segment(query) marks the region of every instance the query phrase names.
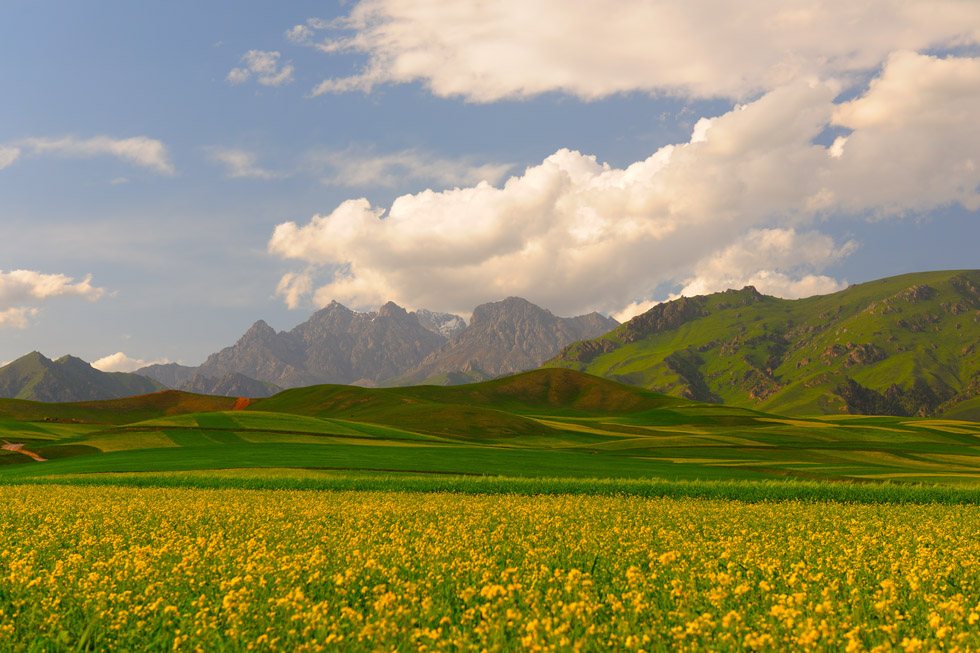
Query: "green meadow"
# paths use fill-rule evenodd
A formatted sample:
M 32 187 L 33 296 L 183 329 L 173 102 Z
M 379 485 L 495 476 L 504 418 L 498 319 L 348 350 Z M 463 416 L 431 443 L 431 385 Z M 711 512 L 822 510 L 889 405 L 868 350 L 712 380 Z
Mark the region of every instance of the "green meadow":
M 73 404 L 47 404 L 14 400 L 0 400 L 0 479 L 3 483 L 67 481 L 154 478 L 159 483 L 199 483 L 209 477 L 231 484 L 269 484 L 269 477 L 296 484 L 366 483 L 365 478 L 421 479 L 445 489 L 448 483 L 477 489 L 481 479 L 510 479 L 511 487 L 537 487 L 547 493 L 547 483 L 595 482 L 684 481 L 689 483 L 842 481 L 852 485 L 883 483 L 906 486 L 920 483 L 969 486 L 980 481 L 980 424 L 964 421 L 914 418 L 851 416 L 789 417 L 680 399 L 569 370 L 548 369 L 466 386 L 369 389 L 346 386 L 316 386 L 291 390 L 246 405 L 233 399 L 165 392 L 119 400 Z

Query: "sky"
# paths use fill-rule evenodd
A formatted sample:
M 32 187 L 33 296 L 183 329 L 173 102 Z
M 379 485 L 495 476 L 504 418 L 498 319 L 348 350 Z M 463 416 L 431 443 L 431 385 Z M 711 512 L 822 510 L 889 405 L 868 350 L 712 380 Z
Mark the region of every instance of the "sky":
M 567 2 L 560 0 L 368 0 L 345 2 L 4 0 L 0 22 L 0 363 L 36 350 L 53 357 L 72 353 L 108 371 L 129 371 L 152 362 L 200 363 L 261 319 L 285 331 L 334 299 L 355 310 L 372 310 L 386 302 L 468 316 L 477 304 L 519 295 L 566 317 L 596 310 L 623 320 L 667 299 L 753 285 L 768 294 L 791 298 L 836 291 L 852 284 L 909 272 L 980 267 L 980 4 L 973 0 L 742 0 Z

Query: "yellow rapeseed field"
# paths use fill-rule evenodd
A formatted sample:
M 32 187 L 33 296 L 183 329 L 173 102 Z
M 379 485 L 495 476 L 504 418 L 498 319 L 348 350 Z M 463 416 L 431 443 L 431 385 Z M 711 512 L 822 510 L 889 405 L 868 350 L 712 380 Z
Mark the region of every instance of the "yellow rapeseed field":
M 0 502 L 0 646 L 3 651 L 125 650 L 238 651 L 395 650 L 399 651 L 566 650 L 967 650 L 980 648 L 980 507 L 875 505 L 792 502 L 754 504 L 714 500 L 578 496 L 543 497 L 394 492 L 306 492 L 47 486 L 6 486 Z

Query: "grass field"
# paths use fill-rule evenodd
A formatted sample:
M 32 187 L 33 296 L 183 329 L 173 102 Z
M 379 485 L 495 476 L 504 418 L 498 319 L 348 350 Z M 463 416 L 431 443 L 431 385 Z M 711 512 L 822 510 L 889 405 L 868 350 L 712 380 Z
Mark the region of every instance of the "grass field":
M 795 479 L 864 482 L 974 484 L 980 479 L 980 423 L 950 420 L 848 416 L 788 418 L 744 409 L 691 402 L 567 370 L 538 371 L 485 383 L 445 388 L 425 387 L 372 390 L 345 386 L 317 386 L 287 391 L 233 411 L 236 400 L 172 393 L 85 404 L 43 404 L 0 400 L 0 445 L 22 445 L 19 451 L 3 450 L 0 456 L 0 483 L 72 475 L 229 469 L 280 468 L 522 477 L 634 479 L 729 480 Z
M 767 502 L 580 495 L 543 496 L 399 492 L 310 492 L 11 485 L 3 488 L 0 520 L 0 639 L 10 651 L 145 650 L 419 650 L 423 651 L 540 650 L 975 650 L 980 644 L 978 590 L 980 551 L 980 506 Z

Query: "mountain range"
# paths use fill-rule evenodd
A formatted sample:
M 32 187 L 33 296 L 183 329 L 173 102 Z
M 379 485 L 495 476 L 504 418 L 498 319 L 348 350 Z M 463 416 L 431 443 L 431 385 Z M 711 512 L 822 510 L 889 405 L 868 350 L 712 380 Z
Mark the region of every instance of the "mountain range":
M 570 318 L 559 317 L 525 300 L 514 297 L 476 307 L 468 325 L 460 316 L 423 310 L 410 312 L 390 301 L 374 312 L 356 312 L 334 301 L 291 330 L 277 332 L 264 321 L 257 321 L 235 344 L 212 355 L 197 368 L 172 364 L 147 366 L 136 372 L 178 390 L 199 391 L 187 384 L 195 375 L 208 379 L 225 379 L 235 374 L 283 389 L 326 383 L 370 386 L 427 383 L 452 384 L 487 379 L 536 368 L 574 341 L 597 336 L 617 326 L 619 322 L 596 313 Z M 267 396 L 273 388 L 260 392 L 254 388 L 241 396 Z
M 752 287 L 664 302 L 621 325 L 596 313 L 565 319 L 522 299 L 514 297 L 476 307 L 468 323 L 457 315 L 424 311 L 409 312 L 390 302 L 374 312 L 356 312 L 334 302 L 288 332 L 278 332 L 260 320 L 233 345 L 213 354 L 198 368 L 172 364 L 147 366 L 134 374 L 106 374 L 71 356 L 52 361 L 35 352 L 0 369 L 0 396 L 49 401 L 76 401 L 124 396 L 172 388 L 194 393 L 256 398 L 271 395 L 285 388 L 327 383 L 369 386 L 454 385 L 504 376 L 541 366 L 568 368 L 684 398 L 786 414 L 879 414 L 980 419 L 980 270 L 907 274 L 853 286 L 836 293 L 794 300 L 766 296 Z
M 570 368 L 673 395 L 785 414 L 838 414 L 843 413 L 940 416 L 980 420 L 980 270 L 909 274 L 856 285 L 836 293 L 792 301 L 764 295 L 752 287 L 662 303 L 599 337 L 571 344 L 545 366 Z

